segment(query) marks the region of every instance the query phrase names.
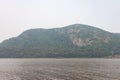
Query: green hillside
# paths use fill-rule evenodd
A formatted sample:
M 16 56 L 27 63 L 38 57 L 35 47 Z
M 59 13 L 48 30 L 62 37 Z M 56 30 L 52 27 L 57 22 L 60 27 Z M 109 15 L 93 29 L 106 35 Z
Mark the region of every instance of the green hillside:
M 118 33 L 112 33 L 102 30 L 98 28 L 86 25 L 80 24 L 72 24 L 74 25 L 65 26 L 67 27 L 48 29 L 31 29 L 24 32 L 20 35 L 17 37 L 13 38 L 3 41 L 0 45 L 0 57 L 3 58 L 34 58 L 43 57 L 60 58 L 65 57 L 69 58 L 74 57 L 72 58 L 81 57 L 88 57 L 86 58 L 93 57 L 103 57 L 113 55 L 120 54 L 120 34 Z

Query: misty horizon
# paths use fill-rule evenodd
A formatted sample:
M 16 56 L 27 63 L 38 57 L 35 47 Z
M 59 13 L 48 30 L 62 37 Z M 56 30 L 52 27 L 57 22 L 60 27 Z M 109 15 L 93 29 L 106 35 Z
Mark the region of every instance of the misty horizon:
M 78 23 L 79 24 L 84 24 L 94 26 L 104 30 L 107 31 L 115 33 L 120 33 L 120 27 L 119 29 L 120 23 L 119 24 L 120 19 L 120 15 L 119 17 L 120 11 L 120 4 L 119 6 L 120 1 L 118 0 L 95 0 L 97 1 L 91 0 L 92 1 L 86 0 L 50 0 L 52 1 L 46 0 L 5 0 L 0 0 L 0 41 L 2 41 L 9 38 L 18 36 L 20 34 L 24 31 L 33 28 L 43 28 L 47 29 L 52 28 L 64 27 L 64 26 Z

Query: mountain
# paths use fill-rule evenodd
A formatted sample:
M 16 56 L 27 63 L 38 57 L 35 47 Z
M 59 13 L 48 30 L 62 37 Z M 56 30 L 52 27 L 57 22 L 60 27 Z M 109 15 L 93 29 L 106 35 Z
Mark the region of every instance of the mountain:
M 118 33 L 111 33 L 100 29 L 92 26 L 80 24 L 72 24 L 74 25 L 65 26 L 67 27 L 48 29 L 31 29 L 23 32 L 23 33 L 16 37 L 3 41 L 0 45 L 0 57 L 3 58 L 30 58 L 49 57 L 60 58 L 65 57 L 69 58 L 74 57 L 72 58 L 79 57 L 84 57 L 88 58 L 95 57 L 104 57 L 114 55 L 119 55 L 120 53 L 120 34 Z

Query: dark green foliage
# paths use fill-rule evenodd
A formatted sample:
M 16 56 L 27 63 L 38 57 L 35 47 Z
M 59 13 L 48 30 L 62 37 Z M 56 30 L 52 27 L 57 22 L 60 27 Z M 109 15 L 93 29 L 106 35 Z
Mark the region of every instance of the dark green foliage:
M 3 58 L 37 58 L 42 57 L 57 58 L 61 58 L 65 57 L 68 58 L 75 57 L 73 58 L 84 57 L 88 57 L 86 58 L 95 57 L 103 57 L 112 55 L 116 54 L 120 54 L 120 34 L 116 34 L 107 32 L 103 30 L 90 26 L 86 25 L 74 24 L 76 25 L 72 25 L 65 27 L 61 28 L 49 29 L 34 29 L 28 30 L 24 32 L 20 35 L 18 37 L 3 41 L 0 45 L 0 57 Z M 74 34 L 74 39 L 78 40 L 81 39 L 83 42 L 81 44 L 84 43 L 84 45 L 80 46 L 77 45 L 73 43 L 74 40 L 72 42 L 71 36 L 73 36 Z M 78 42 L 80 45 L 79 40 Z

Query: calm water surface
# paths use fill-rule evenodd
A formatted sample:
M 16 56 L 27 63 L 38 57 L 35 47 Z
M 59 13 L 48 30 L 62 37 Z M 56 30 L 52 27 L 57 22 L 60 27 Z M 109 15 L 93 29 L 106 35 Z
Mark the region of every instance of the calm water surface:
M 120 59 L 0 59 L 0 80 L 120 80 Z

